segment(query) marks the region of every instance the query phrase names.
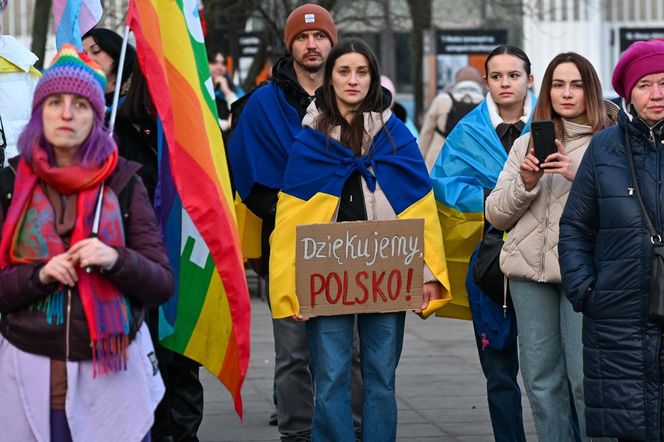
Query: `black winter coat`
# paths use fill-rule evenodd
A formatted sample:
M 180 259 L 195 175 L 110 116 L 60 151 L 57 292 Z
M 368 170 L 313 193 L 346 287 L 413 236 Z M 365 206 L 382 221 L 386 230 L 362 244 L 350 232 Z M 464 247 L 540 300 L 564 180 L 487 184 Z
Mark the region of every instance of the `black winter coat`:
M 662 376 L 660 348 L 662 328 L 647 320 L 652 246 L 633 188 L 625 146 L 625 132 L 629 136 L 639 183 L 645 205 L 658 231 L 664 233 L 664 121 L 651 128 L 641 120 L 621 111 L 618 125 L 601 131 L 594 136 L 576 175 L 560 224 L 559 258 L 564 289 L 575 310 L 583 313 L 584 388 L 587 433 L 591 436 L 606 436 L 651 441 L 661 441 Z

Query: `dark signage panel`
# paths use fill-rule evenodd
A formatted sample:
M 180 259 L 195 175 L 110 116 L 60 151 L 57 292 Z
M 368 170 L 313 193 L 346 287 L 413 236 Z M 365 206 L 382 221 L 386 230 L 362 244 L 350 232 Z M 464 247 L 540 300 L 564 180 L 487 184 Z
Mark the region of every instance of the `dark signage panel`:
M 257 53 L 261 43 L 260 34 L 257 32 L 248 32 L 242 34 L 238 37 L 238 41 L 240 50 L 240 57 L 253 57 Z
M 507 43 L 507 30 L 443 30 L 436 32 L 436 54 L 440 55 L 445 54 L 449 55 L 476 54 L 486 54 L 490 52 L 497 46 Z
M 647 41 L 653 39 L 664 39 L 664 28 L 620 28 L 620 51 L 623 52 L 633 43 L 639 41 Z

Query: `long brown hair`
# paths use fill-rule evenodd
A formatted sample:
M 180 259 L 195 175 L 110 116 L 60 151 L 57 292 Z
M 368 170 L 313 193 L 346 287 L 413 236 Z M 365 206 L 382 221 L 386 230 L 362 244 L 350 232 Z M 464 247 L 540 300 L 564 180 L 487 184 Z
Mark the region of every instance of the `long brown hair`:
M 549 64 L 543 76 L 540 92 L 533 115 L 533 121 L 553 120 L 556 128 L 556 136 L 562 141 L 565 137 L 562 119 L 553 108 L 550 95 L 552 86 L 554 70 L 562 63 L 573 63 L 579 71 L 583 85 L 585 108 L 588 125 L 592 127 L 594 133 L 606 127 L 608 123 L 602 93 L 601 82 L 592 64 L 583 56 L 574 52 L 567 52 L 556 55 Z
M 357 155 L 361 155 L 365 132 L 363 112 L 382 111 L 383 94 L 380 82 L 380 69 L 376 58 L 369 46 L 362 40 L 358 38 L 343 38 L 331 50 L 325 63 L 323 84 L 317 97 L 321 100 L 319 107 L 321 111 L 315 123 L 316 129 L 329 135 L 330 129 L 335 126 L 341 126 L 341 143 L 352 150 Z M 332 82 L 332 75 L 335 63 L 338 58 L 349 53 L 359 53 L 367 58 L 370 74 L 370 84 L 368 93 L 358 107 L 354 117 L 349 124 L 339 110 Z

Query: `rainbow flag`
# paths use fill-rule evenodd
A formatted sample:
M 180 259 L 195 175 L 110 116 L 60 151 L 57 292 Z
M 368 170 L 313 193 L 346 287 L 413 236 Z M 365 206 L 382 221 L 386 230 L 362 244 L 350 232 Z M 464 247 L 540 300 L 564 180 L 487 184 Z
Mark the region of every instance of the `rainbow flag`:
M 233 398 L 238 415 L 242 417 L 241 388 L 249 362 L 249 345 L 250 307 L 226 158 L 218 120 L 196 0 L 131 0 L 127 20 L 135 35 L 138 59 L 163 126 L 167 147 L 161 160 L 161 211 L 165 224 L 167 248 L 178 280 L 178 290 L 175 296 L 161 311 L 163 345 L 201 363 L 226 386 Z
M 492 190 L 495 186 L 499 175 L 507 158 L 507 154 L 493 127 L 486 98 L 458 123 L 448 137 L 430 174 L 438 210 L 443 236 L 451 287 L 452 301 L 444 308 L 436 312 L 437 316 L 450 317 L 460 319 L 472 319 L 465 282 L 469 269 L 469 263 L 472 254 L 482 238 L 484 223 L 484 189 Z M 526 98 L 531 100 L 531 109 L 535 108 L 536 99 L 532 93 Z M 529 132 L 530 119 L 521 133 Z
M 52 4 L 53 8 L 54 28 L 56 29 L 56 45 L 59 50 L 62 45 L 66 43 L 72 44 L 76 46 L 79 52 L 82 51 L 82 47 L 81 36 L 94 27 L 100 20 L 103 12 L 100 0 L 53 0 Z

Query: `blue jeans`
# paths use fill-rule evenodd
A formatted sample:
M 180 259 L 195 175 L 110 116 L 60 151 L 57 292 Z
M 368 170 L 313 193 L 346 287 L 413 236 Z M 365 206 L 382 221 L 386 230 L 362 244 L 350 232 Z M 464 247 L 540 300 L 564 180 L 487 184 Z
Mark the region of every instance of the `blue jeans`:
M 557 441 L 575 441 L 572 404 L 575 408 L 582 441 L 589 440 L 585 435 L 585 409 L 583 395 L 583 375 L 582 314 L 573 311 L 571 303 L 567 300 L 559 284 L 550 284 L 524 280 L 510 280 L 510 288 L 517 318 L 520 357 L 523 380 L 531 407 L 536 431 L 540 442 Z
M 311 370 L 307 338 L 307 326 L 302 323 L 295 323 L 290 317 L 281 319 L 272 319 L 275 351 L 274 395 L 277 411 L 278 427 L 282 442 L 301 441 L 311 441 L 311 430 L 313 415 L 314 401 Z M 355 336 L 352 370 L 352 404 L 354 425 L 358 433 L 361 425 L 361 377 L 359 359 L 359 345 Z
M 481 340 L 478 336 L 478 330 L 474 329 L 474 333 L 482 369 L 487 381 L 487 396 L 493 432 L 496 442 L 526 442 L 523 424 L 521 400 L 521 391 L 517 381 L 517 377 L 519 366 L 517 345 L 516 341 L 511 345 L 499 350 L 487 346 L 483 350 Z
M 354 315 L 342 315 L 312 318 L 307 323 L 311 370 L 314 381 L 315 400 L 311 439 L 318 442 L 347 442 L 355 440 L 351 407 L 351 355 Z M 396 369 L 403 345 L 405 312 L 377 314 L 357 314 L 357 324 L 360 343 L 360 356 L 363 385 L 362 422 L 361 438 L 363 442 L 388 442 L 396 440 L 397 418 L 397 408 L 395 390 Z

